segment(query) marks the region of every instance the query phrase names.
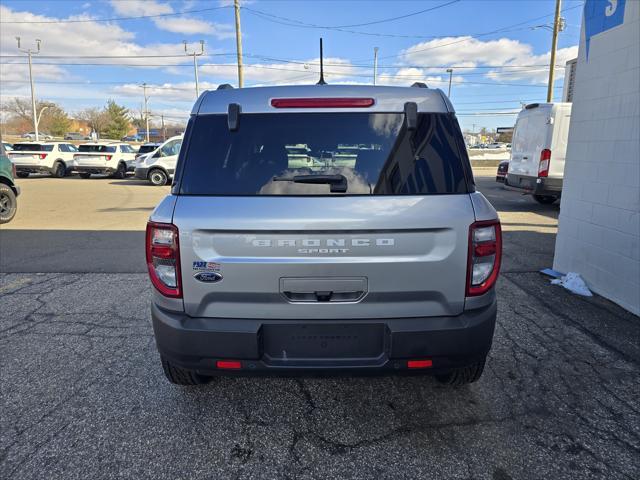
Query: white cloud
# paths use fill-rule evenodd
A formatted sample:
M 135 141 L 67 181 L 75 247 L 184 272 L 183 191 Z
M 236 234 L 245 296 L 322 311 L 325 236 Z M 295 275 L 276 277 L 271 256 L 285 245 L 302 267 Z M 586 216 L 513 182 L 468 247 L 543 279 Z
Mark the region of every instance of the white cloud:
M 155 0 L 111 0 L 111 4 L 117 14 L 125 16 L 137 16 L 156 15 L 173 13 L 173 9 L 168 3 L 161 3 Z
M 181 82 L 177 83 L 148 84 L 147 89 L 147 94 L 150 99 L 150 104 L 153 105 L 155 99 L 161 99 L 179 102 L 183 101 L 188 102 L 195 102 L 195 82 Z M 142 87 L 138 84 L 129 83 L 113 87 L 111 93 L 122 96 L 142 98 L 143 92 Z M 200 91 L 216 89 L 219 84 L 203 81 L 199 83 Z
M 155 0 L 111 0 L 111 4 L 117 14 L 125 16 L 167 15 L 151 19 L 157 28 L 166 31 L 188 35 L 198 34 L 211 35 L 219 39 L 224 39 L 231 38 L 235 35 L 233 25 L 227 24 L 213 23 L 200 19 L 185 17 L 177 17 L 169 16 L 166 14 L 172 14 L 176 12 L 171 5 L 167 3 L 162 3 Z
M 492 80 L 506 82 L 517 80 L 523 80 L 534 84 L 546 82 L 550 52 L 536 56 L 531 45 L 515 40 L 504 38 L 493 40 L 484 41 L 468 36 L 442 38 L 420 43 L 413 46 L 401 52 L 401 63 L 407 65 L 426 66 L 420 70 L 426 73 L 434 71 L 433 66 L 441 66 L 452 65 L 472 68 L 465 68 L 464 72 L 469 73 L 474 71 L 473 67 L 494 65 L 504 67 L 516 67 L 521 66 L 523 68 L 502 68 L 486 71 L 485 77 Z M 564 64 L 567 60 L 577 56 L 577 46 L 557 50 L 557 64 Z M 559 68 L 557 78 L 562 78 L 564 70 Z M 436 69 L 441 72 L 442 68 Z

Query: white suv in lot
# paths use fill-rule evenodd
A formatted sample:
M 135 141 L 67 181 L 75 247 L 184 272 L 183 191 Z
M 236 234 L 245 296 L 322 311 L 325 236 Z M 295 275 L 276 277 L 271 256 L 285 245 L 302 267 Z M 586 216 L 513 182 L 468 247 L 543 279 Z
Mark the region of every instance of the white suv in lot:
M 135 149 L 128 144 L 116 142 L 99 142 L 97 143 L 88 143 L 79 146 L 79 152 L 75 157 L 75 166 L 74 170 L 83 178 L 88 178 L 93 174 L 106 174 L 121 179 L 125 178 L 127 171 L 133 168 L 136 154 Z
M 137 161 L 135 171 L 136 178 L 144 180 L 148 180 L 154 185 L 159 186 L 167 184 L 169 180 L 174 174 L 179 154 L 183 139 L 183 136 L 176 136 L 169 139 L 161 145 L 154 151 L 138 158 Z
M 9 155 L 16 168 L 17 177 L 24 178 L 28 177 L 32 173 L 48 173 L 55 177 L 60 178 L 69 174 L 74 169 L 74 157 L 78 150 L 76 146 L 72 144 L 64 142 L 25 142 L 21 143 L 16 143 Z

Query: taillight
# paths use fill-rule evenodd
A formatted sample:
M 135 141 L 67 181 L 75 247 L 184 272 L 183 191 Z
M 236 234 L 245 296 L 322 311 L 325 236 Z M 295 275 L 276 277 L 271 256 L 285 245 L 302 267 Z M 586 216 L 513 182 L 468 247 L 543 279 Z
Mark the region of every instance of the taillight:
M 274 99 L 271 100 L 271 106 L 275 108 L 367 108 L 374 105 L 374 98 L 349 98 L 343 97 L 341 98 L 296 98 Z
M 41 159 L 45 159 L 47 156 L 48 155 L 44 153 L 40 153 L 42 154 L 39 154 L 39 158 Z
M 470 227 L 469 232 L 469 242 L 468 263 L 466 296 L 476 296 L 484 294 L 494 286 L 498 277 L 500 267 L 502 250 L 501 228 L 499 220 L 493 220 L 489 221 L 481 221 L 473 223 Z
M 148 222 L 146 232 L 146 257 L 149 275 L 153 285 L 164 296 L 175 298 L 182 298 L 181 284 L 178 230 L 175 225 L 162 223 Z
M 547 149 L 543 149 L 540 155 L 540 159 L 538 171 L 538 177 L 548 177 L 550 163 L 551 155 L 551 150 Z
M 106 161 L 107 161 L 111 160 L 112 156 L 113 155 L 107 155 L 106 157 Z

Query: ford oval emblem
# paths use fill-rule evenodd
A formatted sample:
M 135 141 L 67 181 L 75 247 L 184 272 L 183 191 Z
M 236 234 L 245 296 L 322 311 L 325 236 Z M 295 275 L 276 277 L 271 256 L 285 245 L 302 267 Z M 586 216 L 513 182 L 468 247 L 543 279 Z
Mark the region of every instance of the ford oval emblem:
M 194 278 L 199 281 L 207 283 L 215 283 L 221 281 L 223 277 L 220 273 L 214 272 L 199 272 L 194 274 Z

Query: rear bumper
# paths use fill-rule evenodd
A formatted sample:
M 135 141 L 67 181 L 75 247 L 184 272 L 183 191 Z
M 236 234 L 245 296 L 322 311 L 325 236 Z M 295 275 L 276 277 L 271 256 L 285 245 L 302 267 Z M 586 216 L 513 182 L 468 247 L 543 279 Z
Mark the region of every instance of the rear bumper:
M 46 173 L 51 174 L 53 173 L 52 169 L 46 166 L 37 165 L 21 164 L 15 164 L 16 170 L 17 172 L 34 173 Z
M 211 375 L 236 375 L 374 373 L 433 373 L 471 364 L 485 357 L 491 348 L 496 318 L 497 303 L 494 296 L 487 306 L 450 317 L 437 317 L 355 320 L 276 320 L 217 318 L 194 318 L 181 313 L 170 312 L 152 303 L 152 320 L 158 350 L 167 360 L 178 366 Z M 238 370 L 217 370 L 216 360 L 240 360 L 242 367 Z M 433 367 L 417 370 L 407 368 L 408 359 L 431 359 Z M 353 355 L 357 350 L 363 355 Z
M 509 189 L 535 195 L 545 195 L 558 197 L 561 195 L 563 180 L 562 178 L 553 178 L 545 177 L 541 178 L 508 173 L 506 179 Z
M 116 167 L 96 166 L 88 166 L 76 165 L 73 169 L 74 172 L 80 173 L 103 174 L 111 174 L 116 171 Z

